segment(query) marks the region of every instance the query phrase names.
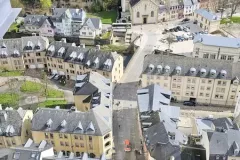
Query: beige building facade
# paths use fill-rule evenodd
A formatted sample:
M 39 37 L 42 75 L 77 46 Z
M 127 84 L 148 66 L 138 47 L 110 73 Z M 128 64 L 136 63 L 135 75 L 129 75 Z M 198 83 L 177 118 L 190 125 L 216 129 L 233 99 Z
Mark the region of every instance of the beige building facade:
M 24 70 L 29 68 L 33 69 L 38 68 L 45 68 L 46 66 L 46 57 L 45 59 L 46 48 L 48 47 L 49 43 L 48 39 L 44 37 L 36 36 L 33 36 L 29 37 L 25 37 L 13 39 L 8 39 L 0 40 L 0 47 L 1 45 L 0 52 L 0 62 L 1 66 L 0 68 L 3 70 Z
M 194 38 L 194 46 L 193 50 L 192 57 L 198 58 L 215 59 L 225 60 L 229 61 L 238 62 L 240 59 L 239 52 L 240 54 L 240 39 L 238 38 L 232 38 L 216 36 L 206 35 L 199 35 Z
M 238 72 L 240 65 L 239 63 L 233 63 L 226 61 L 221 60 L 201 59 L 182 57 L 170 56 L 166 56 L 150 55 L 145 58 L 144 65 L 144 69 L 143 73 L 141 77 L 142 86 L 144 87 L 153 84 L 157 84 L 163 87 L 172 91 L 173 100 L 180 101 L 187 101 L 191 100 L 201 104 L 207 104 L 223 106 L 234 106 L 238 97 L 238 94 L 240 90 L 239 79 L 238 80 L 239 74 Z
M 93 71 L 97 72 L 109 79 L 113 82 L 118 82 L 121 78 L 123 74 L 123 57 L 115 52 L 107 52 L 101 51 L 100 46 L 95 49 L 88 49 L 83 46 L 82 47 L 72 46 L 72 44 L 61 42 L 53 42 L 49 47 L 46 54 L 47 58 L 47 66 L 49 73 L 56 74 L 65 76 L 69 79 L 75 80 L 77 75 L 84 74 L 88 72 Z
M 0 136 L 0 148 L 9 148 L 14 146 L 18 146 L 26 143 L 29 137 L 30 139 L 31 137 L 31 121 L 33 116 L 33 112 L 30 110 L 24 110 L 20 108 L 18 110 L 14 110 L 6 108 L 5 110 L 0 110 Z
M 112 155 L 112 146 L 113 142 L 112 133 L 111 127 L 108 121 L 101 116 L 106 115 L 99 112 L 107 112 L 108 108 L 102 108 L 98 107 L 100 108 L 95 108 L 87 112 L 82 112 L 76 111 L 73 107 L 71 110 L 55 109 L 41 109 L 35 114 L 33 118 L 32 131 L 32 136 L 35 143 L 39 143 L 43 140 L 45 140 L 53 145 L 54 151 L 56 153 L 61 151 L 65 156 L 69 156 L 72 151 L 75 156 L 81 156 L 84 152 L 88 153 L 90 158 L 100 158 L 104 154 L 109 159 Z

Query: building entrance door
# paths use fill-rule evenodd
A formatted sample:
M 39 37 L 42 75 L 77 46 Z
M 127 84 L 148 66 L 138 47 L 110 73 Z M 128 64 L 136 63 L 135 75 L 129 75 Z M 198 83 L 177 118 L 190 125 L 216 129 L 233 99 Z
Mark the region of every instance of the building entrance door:
M 147 22 L 147 18 L 145 16 L 143 19 L 143 24 L 146 24 Z

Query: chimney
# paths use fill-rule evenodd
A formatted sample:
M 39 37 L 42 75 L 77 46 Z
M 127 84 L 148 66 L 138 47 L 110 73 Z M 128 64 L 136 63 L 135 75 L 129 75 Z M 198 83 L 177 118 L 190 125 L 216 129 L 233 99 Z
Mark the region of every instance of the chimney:
M 85 48 L 85 44 L 83 43 L 81 44 L 80 45 L 81 48 Z
M 99 50 L 100 50 L 100 45 L 96 45 L 96 49 Z
M 66 43 L 67 43 L 66 38 L 62 38 L 61 41 L 61 42 Z

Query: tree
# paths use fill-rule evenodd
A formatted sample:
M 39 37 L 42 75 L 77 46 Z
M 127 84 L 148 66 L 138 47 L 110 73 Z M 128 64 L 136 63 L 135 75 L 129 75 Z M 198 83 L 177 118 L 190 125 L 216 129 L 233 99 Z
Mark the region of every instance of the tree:
M 219 0 L 209 0 L 208 7 L 209 10 L 216 12 L 218 8 L 218 6 Z
M 51 8 L 52 4 L 52 1 L 50 0 L 40 0 L 41 6 L 42 8 L 46 9 Z
M 169 35 L 166 39 L 168 46 L 168 50 L 170 51 L 171 44 L 174 42 L 174 38 L 173 37 Z
M 240 0 L 230 0 L 231 5 L 232 3 L 231 8 L 230 16 L 231 18 L 236 11 L 239 6 L 240 8 Z

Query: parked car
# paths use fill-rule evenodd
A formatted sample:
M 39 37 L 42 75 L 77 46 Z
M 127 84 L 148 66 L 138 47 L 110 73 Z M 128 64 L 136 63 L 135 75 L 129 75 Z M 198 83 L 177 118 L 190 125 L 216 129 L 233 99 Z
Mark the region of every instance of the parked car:
M 198 22 L 196 19 L 193 23 L 193 24 L 197 24 Z
M 189 28 L 185 27 L 184 26 L 183 31 L 188 32 L 190 31 Z
M 185 18 L 181 21 L 183 22 L 187 22 L 191 20 L 189 18 Z
M 177 28 L 173 28 L 174 32 L 178 32 L 178 29 Z
M 190 106 L 195 106 L 197 104 L 193 101 L 184 101 L 183 105 Z
M 183 28 L 184 27 L 180 26 L 175 27 L 180 31 L 184 30 L 183 29 Z
M 127 138 L 124 142 L 124 151 L 126 152 L 130 152 L 131 150 L 131 145 L 129 140 Z
M 169 29 L 170 32 L 174 32 L 174 30 L 173 29 Z

